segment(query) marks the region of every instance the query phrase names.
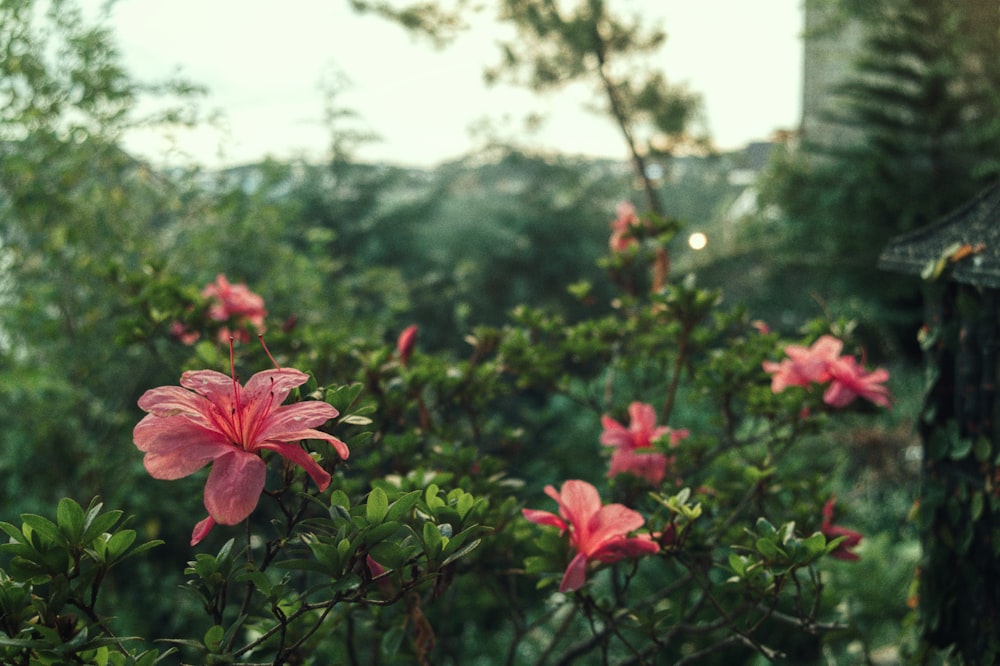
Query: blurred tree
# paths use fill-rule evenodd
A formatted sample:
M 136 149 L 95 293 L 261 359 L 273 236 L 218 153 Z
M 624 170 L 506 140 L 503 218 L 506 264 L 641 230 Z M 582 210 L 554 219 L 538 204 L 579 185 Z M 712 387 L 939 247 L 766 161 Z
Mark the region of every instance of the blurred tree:
M 810 143 L 778 163 L 764 187 L 763 202 L 777 204 L 783 215 L 769 230 L 781 236 L 777 271 L 797 271 L 824 297 L 841 303 L 858 297 L 883 324 L 903 327 L 894 336 L 907 342 L 913 337 L 919 302 L 913 283 L 877 272 L 877 256 L 891 236 L 920 227 L 967 200 L 1000 172 L 1000 124 L 996 123 L 1000 106 L 1000 16 L 993 5 L 976 0 L 883 0 L 877 3 L 842 1 L 840 7 L 847 17 L 864 22 L 867 38 L 853 78 L 837 92 L 841 110 L 827 120 L 850 130 L 842 136 L 857 138 L 834 144 Z
M 141 365 L 128 379 L 119 376 L 111 359 L 121 352 L 111 345 L 118 334 L 125 305 L 110 288 L 121 272 L 138 270 L 146 258 L 157 256 L 157 241 L 176 201 L 168 183 L 119 149 L 116 139 L 139 120 L 134 113 L 139 98 L 149 92 L 174 93 L 179 102 L 197 89 L 182 83 L 146 86 L 133 82 L 122 68 L 108 31 L 85 21 L 78 6 L 70 2 L 23 2 L 0 3 L 0 245 L 6 261 L 0 310 L 4 334 L 1 371 L 21 379 L 1 382 L 22 409 L 0 436 L 14 455 L 3 459 L 14 466 L 27 454 L 45 456 L 44 447 L 52 446 L 60 459 L 69 459 L 65 468 L 44 468 L 46 497 L 17 494 L 16 483 L 31 483 L 30 465 L 14 484 L 5 484 L 14 506 L 31 499 L 47 501 L 72 492 L 72 487 L 82 476 L 93 476 L 97 489 L 114 492 L 100 481 L 107 461 L 93 456 L 94 451 L 81 442 L 87 435 L 106 432 L 120 417 L 118 411 L 137 388 L 129 388 L 129 380 L 141 380 Z M 179 106 L 143 122 L 180 121 L 191 116 Z M 70 426 L 55 414 L 88 422 Z M 108 395 L 117 395 L 122 404 L 109 404 Z
M 467 0 L 451 0 L 447 5 L 439 1 L 430 0 L 399 4 L 388 0 L 347 0 L 350 6 L 357 11 L 364 13 L 371 13 L 396 22 L 412 32 L 426 36 L 437 46 L 442 46 L 452 39 L 456 33 L 465 27 L 463 12 L 468 6 Z
M 139 124 L 188 122 L 194 118 L 190 103 L 199 89 L 181 82 L 146 85 L 134 81 L 123 68 L 111 35 L 101 23 L 88 21 L 77 4 L 66 0 L 39 2 L 25 0 L 0 3 L 0 252 L 3 258 L 0 280 L 0 399 L 5 421 L 0 433 L 0 502 L 12 512 L 37 511 L 64 496 L 84 500 L 96 493 L 124 508 L 173 505 L 155 486 L 134 482 L 143 468 L 128 449 L 136 398 L 149 384 L 176 377 L 171 367 L 182 357 L 162 344 L 144 348 L 115 344 L 132 333 L 130 325 L 149 297 L 135 292 L 130 276 L 153 271 L 169 236 L 168 223 L 181 204 L 171 183 L 122 151 L 118 142 L 123 133 Z M 133 587 L 122 604 L 132 628 L 172 632 L 178 612 L 141 601 L 154 581 L 149 571 L 135 571 Z M 139 115 L 138 104 L 152 94 L 163 94 L 167 107 L 151 115 Z M 162 524 L 151 521 L 141 528 L 148 537 L 171 529 L 169 513 Z M 173 517 L 178 528 L 184 523 L 182 512 Z M 164 550 L 157 556 L 169 559 L 173 554 Z
M 606 308 L 611 293 L 595 262 L 607 249 L 608 224 L 619 193 L 628 187 L 628 180 L 611 165 L 578 162 L 568 158 L 550 160 L 510 150 L 493 162 L 477 164 L 475 156 L 438 168 L 434 214 L 415 229 L 415 248 L 410 263 L 402 265 L 407 281 L 413 285 L 414 311 L 419 320 L 430 324 L 420 337 L 429 344 L 464 348 L 461 333 L 473 324 L 500 325 L 514 306 L 526 302 L 541 303 L 572 318 L 592 309 L 595 302 Z M 566 279 L 597 284 L 587 305 L 566 291 Z
M 698 117 L 701 99 L 683 86 L 668 84 L 662 73 L 643 63 L 643 58 L 657 52 L 667 36 L 660 28 L 645 30 L 640 16 L 624 18 L 614 14 L 605 0 L 581 0 L 568 6 L 546 0 L 500 0 L 500 20 L 509 23 L 517 30 L 517 39 L 503 44 L 503 59 L 500 65 L 487 71 L 487 81 L 494 81 L 507 77 L 540 92 L 558 89 L 578 80 L 594 84 L 601 100 L 600 110 L 612 118 L 625 141 L 636 177 L 642 185 L 649 211 L 661 216 L 665 213 L 647 163 L 647 155 L 668 155 L 679 148 L 704 148 L 708 142 L 704 136 L 694 134 L 691 128 Z

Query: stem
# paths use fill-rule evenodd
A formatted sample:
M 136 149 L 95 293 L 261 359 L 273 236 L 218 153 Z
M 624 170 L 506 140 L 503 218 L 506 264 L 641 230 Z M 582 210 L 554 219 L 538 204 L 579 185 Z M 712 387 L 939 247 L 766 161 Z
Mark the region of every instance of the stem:
M 661 422 L 665 424 L 668 423 L 675 403 L 677 392 L 679 388 L 681 371 L 682 372 L 688 349 L 688 341 L 690 333 L 690 328 L 686 326 L 682 329 L 679 337 L 677 354 L 675 358 L 672 370 L 670 382 L 665 400 L 661 417 Z
M 596 15 L 591 26 L 593 52 L 598 62 L 597 72 L 608 100 L 611 115 L 615 120 L 626 143 L 634 170 L 642 185 L 650 211 L 659 218 L 665 217 L 665 213 L 652 180 L 648 177 L 646 161 L 636 143 L 628 115 L 621 100 L 616 86 L 607 72 L 607 45 L 599 30 Z M 665 247 L 661 247 L 657 249 L 653 270 L 652 292 L 659 292 L 666 283 L 670 269 L 670 257 Z

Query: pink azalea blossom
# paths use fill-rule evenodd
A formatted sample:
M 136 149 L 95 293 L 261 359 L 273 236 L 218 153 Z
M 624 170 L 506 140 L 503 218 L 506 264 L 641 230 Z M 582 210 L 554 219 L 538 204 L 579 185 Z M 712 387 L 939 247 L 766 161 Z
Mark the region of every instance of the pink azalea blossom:
M 634 401 L 629 407 L 630 424 L 627 428 L 607 415 L 602 416 L 601 422 L 604 429 L 600 437 L 600 442 L 605 445 L 617 447 L 612 455 L 608 477 L 613 477 L 620 473 L 627 472 L 644 479 L 655 485 L 661 482 L 670 461 L 666 455 L 653 451 L 646 452 L 639 450 L 652 448 L 653 442 L 669 434 L 671 446 L 675 446 L 690 433 L 686 430 L 673 430 L 666 426 L 656 426 L 656 413 L 651 405 Z
M 822 512 L 823 516 L 821 531 L 827 539 L 831 540 L 835 538 L 845 537 L 830 554 L 831 557 L 847 561 L 856 561 L 861 557 L 852 550 L 859 544 L 864 536 L 860 533 L 832 523 L 836 498 L 832 496 L 825 504 Z
M 614 252 L 622 252 L 638 242 L 631 234 L 631 228 L 640 225 L 640 219 L 633 204 L 627 201 L 621 201 L 616 208 L 616 218 L 611 224 L 612 232 L 609 241 L 609 247 Z
M 262 334 L 266 331 L 264 320 L 267 314 L 262 297 L 252 291 L 244 284 L 231 284 L 225 276 L 220 273 L 214 283 L 210 283 L 203 288 L 202 296 L 213 300 L 208 311 L 208 317 L 219 322 L 231 322 L 236 326 L 236 330 L 231 332 L 226 326 L 219 335 L 221 341 L 228 340 L 230 336 L 244 342 L 249 341 L 249 334 L 246 328 L 248 324 L 254 327 L 257 333 Z
M 193 345 L 200 338 L 200 332 L 192 330 L 180 321 L 173 321 L 170 327 L 170 335 L 185 345 Z
M 633 450 L 617 449 L 612 454 L 607 475 L 610 478 L 623 473 L 628 473 L 645 480 L 652 485 L 659 485 L 664 478 L 667 468 L 672 462 L 665 454 L 657 452 L 645 453 Z
M 419 327 L 415 324 L 409 326 L 402 331 L 398 337 L 397 342 L 397 353 L 401 364 L 405 366 L 408 362 L 414 348 Z
M 153 478 L 171 480 L 185 477 L 212 463 L 204 494 L 204 504 L 209 516 L 194 528 L 191 545 L 200 542 L 216 523 L 231 525 L 241 522 L 255 509 L 265 484 L 266 466 L 260 455 L 265 450 L 273 451 L 304 469 L 322 491 L 330 484 L 331 476 L 298 444 L 300 440 L 313 439 L 328 441 L 344 460 L 350 455 L 347 446 L 337 438 L 313 428 L 339 415 L 337 410 L 325 402 L 307 401 L 281 406 L 292 389 L 306 382 L 309 375 L 294 369 L 272 369 L 254 374 L 244 388 L 235 378 L 210 370 L 184 372 L 178 386 L 164 386 L 148 390 L 138 401 L 139 407 L 149 413 L 134 427 L 134 443 L 144 454 L 144 466 Z
M 559 590 L 563 592 L 571 592 L 584 585 L 588 563 L 595 561 L 613 563 L 624 559 L 658 552 L 659 546 L 648 533 L 628 538 L 628 533 L 642 527 L 645 521 L 641 514 L 620 504 L 610 504 L 602 506 L 600 496 L 594 486 L 581 480 L 566 480 L 559 493 L 552 485 L 546 486 L 545 493 L 559 504 L 559 515 L 539 510 L 523 509 L 522 513 L 526 519 L 537 524 L 555 526 L 562 532 L 569 532 L 570 545 L 576 553 L 566 569 Z
M 889 389 L 883 384 L 889 379 L 889 372 L 881 368 L 869 372 L 860 366 L 854 357 L 844 356 L 830 363 L 829 368 L 831 383 L 824 393 L 824 403 L 834 407 L 843 407 L 850 403 L 857 397 L 861 397 L 877 405 L 888 408 L 891 406 Z
M 823 383 L 830 379 L 828 367 L 829 363 L 838 358 L 843 346 L 842 341 L 830 335 L 823 335 L 809 347 L 794 345 L 786 345 L 785 352 L 788 357 L 779 363 L 768 361 L 763 362 L 763 369 L 772 374 L 772 391 L 777 394 L 789 386 L 807 387 L 812 383 Z
M 829 382 L 823 397 L 825 403 L 833 407 L 844 407 L 858 397 L 864 398 L 879 406 L 891 407 L 891 398 L 888 388 L 882 384 L 889 379 L 889 372 L 880 368 L 870 372 L 866 371 L 852 355 L 841 356 L 842 342 L 833 336 L 823 335 L 809 348 L 791 344 L 784 349 L 788 357 L 779 363 L 768 361 L 763 362 L 764 370 L 772 374 L 772 391 L 777 394 L 789 386 L 809 387 L 812 383 L 823 384 Z

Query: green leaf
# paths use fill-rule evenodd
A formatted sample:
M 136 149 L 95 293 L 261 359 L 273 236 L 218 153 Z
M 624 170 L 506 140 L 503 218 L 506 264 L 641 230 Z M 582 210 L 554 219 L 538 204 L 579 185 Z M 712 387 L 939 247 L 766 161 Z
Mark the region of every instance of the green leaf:
M 731 569 L 740 577 L 744 576 L 747 561 L 746 558 L 735 553 L 730 553 L 728 560 Z
M 756 525 L 757 531 L 760 536 L 773 538 L 777 537 L 777 531 L 773 525 L 763 517 L 757 519 Z
M 430 559 L 436 559 L 441 553 L 443 546 L 441 533 L 438 528 L 434 523 L 428 521 L 424 523 L 422 531 L 425 550 Z
M 369 524 L 376 525 L 381 523 L 386 516 L 388 509 L 388 497 L 383 489 L 376 487 L 369 494 L 366 509 L 366 517 Z
M 954 460 L 965 458 L 972 451 L 973 441 L 971 438 L 965 437 L 952 442 L 949 453 L 949 457 Z
M 376 544 L 390 537 L 402 527 L 400 523 L 393 521 L 387 521 L 372 527 L 364 536 L 364 543 L 369 546 Z
M 411 554 L 411 550 L 403 548 L 397 543 L 393 541 L 385 540 L 376 544 L 370 548 L 369 553 L 373 559 L 381 564 L 387 569 L 398 570 L 404 567 Z
M 119 510 L 113 510 L 103 514 L 95 513 L 101 509 L 100 503 L 90 510 L 85 521 L 85 530 L 80 542 L 86 545 L 93 542 L 96 538 L 109 531 L 121 519 L 123 512 Z
M 224 635 L 224 628 L 220 625 L 214 625 L 205 633 L 203 641 L 209 651 L 215 653 L 219 652 L 222 646 L 222 642 Z
M 134 542 L 137 536 L 135 530 L 128 529 L 117 532 L 110 537 L 107 542 L 107 550 L 112 561 L 117 560 L 124 555 Z
M 439 488 L 437 485 L 432 483 L 426 488 L 425 495 L 425 502 L 430 510 L 433 511 L 440 507 L 445 506 L 445 501 L 438 496 Z
M 974 491 L 971 496 L 970 501 L 970 512 L 972 521 L 976 521 L 981 517 L 984 506 L 984 502 L 983 493 L 979 491 Z
M 59 502 L 57 506 L 57 523 L 60 530 L 70 544 L 75 545 L 80 545 L 80 540 L 84 531 L 86 516 L 81 506 L 71 498 L 64 497 Z
M 336 546 L 313 539 L 309 539 L 307 544 L 316 559 L 327 573 L 333 575 L 339 574 L 342 561 L 339 550 Z
M 310 571 L 329 575 L 331 571 L 330 567 L 316 560 L 306 559 L 288 559 L 274 562 L 274 566 L 280 569 L 295 571 Z
M 476 539 L 460 548 L 446 557 L 442 563 L 443 567 L 468 554 L 477 548 L 483 539 Z
M 980 436 L 975 440 L 974 447 L 974 455 L 979 462 L 985 462 L 989 460 L 991 451 L 991 444 L 990 439 L 984 436 Z
M 458 498 L 456 502 L 456 509 L 461 519 L 464 519 L 475 503 L 475 497 L 468 493 L 462 493 Z
M 801 542 L 810 558 L 816 557 L 824 553 L 826 546 L 826 538 L 821 532 L 817 532 L 812 535 Z
M 5 522 L 0 522 L 0 529 L 16 542 L 22 544 L 27 544 L 28 540 L 21 530 L 12 524 Z
M 32 531 L 42 537 L 48 542 L 52 544 L 61 544 L 66 545 L 66 539 L 56 524 L 41 516 L 34 514 L 21 514 L 22 522 L 29 527 Z
M 347 386 L 342 386 L 335 388 L 328 388 L 325 393 L 324 400 L 342 413 L 347 411 L 355 401 L 360 394 L 363 388 L 362 383 L 357 383 Z
M 385 519 L 389 521 L 399 521 L 409 514 L 414 505 L 419 501 L 421 493 L 418 489 L 405 494 L 400 497 L 389 506 Z
M 766 538 L 761 538 L 756 541 L 756 548 L 766 559 L 773 560 L 777 559 L 781 551 L 773 540 Z

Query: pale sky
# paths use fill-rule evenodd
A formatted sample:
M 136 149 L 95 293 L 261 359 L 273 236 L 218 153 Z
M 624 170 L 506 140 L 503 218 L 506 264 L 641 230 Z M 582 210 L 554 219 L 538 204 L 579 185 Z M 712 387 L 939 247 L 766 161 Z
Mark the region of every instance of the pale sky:
M 509 86 L 486 87 L 482 71 L 499 60 L 498 31 L 488 13 L 452 45 L 439 50 L 383 19 L 352 13 L 344 0 L 169 0 L 118 0 L 110 20 L 129 71 L 142 80 L 156 80 L 178 73 L 210 90 L 199 106 L 207 112 L 218 111 L 226 128 L 179 133 L 169 142 L 162 136 L 135 135 L 127 138 L 129 148 L 157 162 L 188 160 L 210 167 L 251 162 L 267 156 L 323 158 L 329 145 L 321 83 L 336 68 L 349 78 L 352 86 L 341 96 L 340 105 L 359 114 L 364 127 L 382 138 L 360 151 L 360 158 L 427 167 L 463 155 L 477 145 L 469 129 L 488 118 L 502 136 L 515 136 L 524 145 L 571 154 L 625 158 L 624 143 L 609 120 L 585 110 L 591 92 L 582 85 L 542 96 Z M 656 61 L 670 83 L 683 83 L 703 95 L 709 130 L 720 149 L 732 149 L 769 136 L 774 130 L 797 128 L 801 115 L 802 27 L 801 0 L 618 0 L 611 5 L 630 11 L 641 9 L 664 26 L 669 39 Z M 542 113 L 549 119 L 538 135 L 525 135 L 520 121 L 530 112 Z

